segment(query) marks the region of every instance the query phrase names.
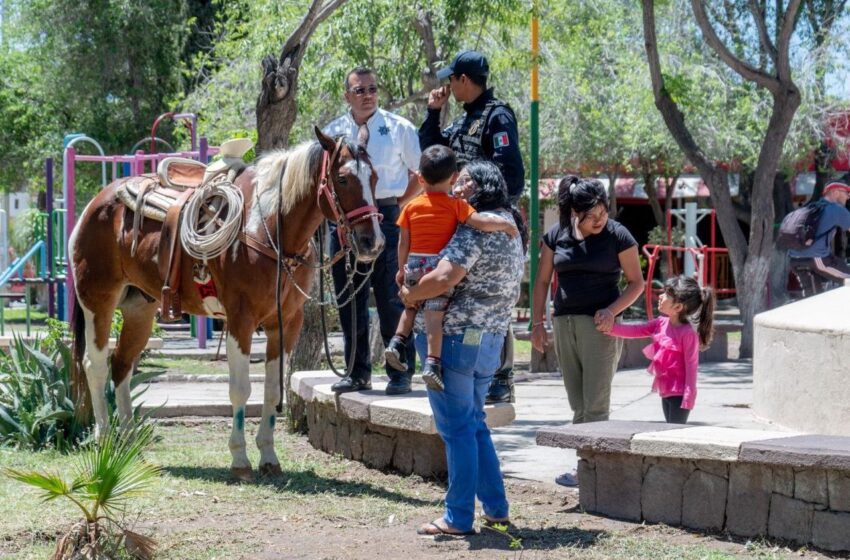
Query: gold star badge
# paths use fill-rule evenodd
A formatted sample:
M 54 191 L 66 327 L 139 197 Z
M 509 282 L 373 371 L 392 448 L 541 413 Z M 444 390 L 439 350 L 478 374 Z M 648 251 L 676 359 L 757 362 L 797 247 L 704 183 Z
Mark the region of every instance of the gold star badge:
M 482 122 L 481 120 L 476 120 L 470 127 L 468 133 L 472 135 L 476 133 L 480 126 L 481 126 Z

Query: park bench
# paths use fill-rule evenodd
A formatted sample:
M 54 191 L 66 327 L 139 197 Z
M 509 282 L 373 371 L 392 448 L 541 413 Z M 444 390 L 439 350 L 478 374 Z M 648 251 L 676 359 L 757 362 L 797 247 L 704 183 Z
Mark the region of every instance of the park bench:
M 743 537 L 765 536 L 842 552 L 850 551 L 850 438 L 842 437 L 644 422 L 606 421 L 538 430 L 537 445 L 577 449 L 580 505 L 585 511 L 633 521 L 656 522 L 713 532 L 720 531 Z
M 404 474 L 418 474 L 425 477 L 445 478 L 447 470 L 444 445 L 437 432 L 424 385 L 414 383 L 414 391 L 405 395 L 387 397 L 384 393 L 385 382 L 373 376 L 373 390 L 369 391 L 338 394 L 333 393 L 330 388 L 339 378 L 329 371 L 303 371 L 292 374 L 290 393 L 294 424 L 307 435 L 310 442 L 315 448 L 361 462 L 372 468 L 396 470 Z M 510 424 L 515 418 L 514 405 L 505 403 L 485 407 L 487 425 L 491 428 Z

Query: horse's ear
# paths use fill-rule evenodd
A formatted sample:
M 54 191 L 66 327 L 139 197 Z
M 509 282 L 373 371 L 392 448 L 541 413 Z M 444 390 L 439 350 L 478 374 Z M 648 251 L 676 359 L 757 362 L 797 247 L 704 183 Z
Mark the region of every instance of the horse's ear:
M 316 136 L 324 150 L 332 153 L 335 148 L 336 144 L 332 138 L 323 133 L 321 129 L 317 126 L 314 126 Z

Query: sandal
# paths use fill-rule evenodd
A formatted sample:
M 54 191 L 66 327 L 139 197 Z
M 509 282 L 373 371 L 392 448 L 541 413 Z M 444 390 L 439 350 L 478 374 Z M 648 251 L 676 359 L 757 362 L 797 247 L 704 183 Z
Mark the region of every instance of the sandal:
M 431 522 L 423 524 L 417 531 L 417 534 L 421 535 L 436 536 L 440 535 L 457 536 L 467 536 L 476 534 L 474 530 L 463 532 L 455 530 L 448 525 L 442 517 Z

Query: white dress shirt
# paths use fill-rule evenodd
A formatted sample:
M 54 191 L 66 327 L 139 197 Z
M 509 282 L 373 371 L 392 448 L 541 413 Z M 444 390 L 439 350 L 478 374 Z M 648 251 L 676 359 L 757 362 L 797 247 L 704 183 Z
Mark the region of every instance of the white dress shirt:
M 417 130 L 411 122 L 402 117 L 379 108 L 367 121 L 369 136 L 367 151 L 377 173 L 376 198 L 401 197 L 406 191 L 409 181 L 408 171 L 417 171 L 421 154 Z M 324 133 L 333 137 L 344 136 L 350 141 L 357 142 L 359 128 L 350 112 L 334 120 L 323 129 Z

